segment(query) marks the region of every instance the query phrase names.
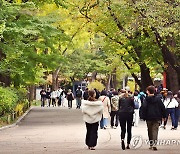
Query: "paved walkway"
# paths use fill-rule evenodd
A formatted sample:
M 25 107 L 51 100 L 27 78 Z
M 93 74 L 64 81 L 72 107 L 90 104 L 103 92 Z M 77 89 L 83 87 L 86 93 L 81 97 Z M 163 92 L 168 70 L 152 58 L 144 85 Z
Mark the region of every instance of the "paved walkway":
M 128 153 L 128 154 L 136 152 L 139 154 L 143 153 L 151 153 L 154 151 L 149 150 L 144 140 L 147 139 L 147 130 L 145 122 L 141 121 L 139 127 L 133 127 L 133 136 L 142 136 L 142 140 L 138 141 L 140 145 L 143 140 L 143 145 L 137 149 L 133 149 L 122 151 L 120 147 L 120 128 L 114 129 L 109 128 L 105 130 L 100 129 L 99 132 L 98 144 L 95 151 L 88 150 L 84 142 L 86 132 L 85 125 L 82 119 L 82 115 L 81 110 L 75 109 L 68 109 L 65 107 L 54 107 L 46 108 L 34 107 L 17 126 L 8 129 L 0 130 L 0 154 L 51 154 L 87 154 L 91 153 L 96 154 L 111 154 Z M 180 129 L 175 131 L 170 130 L 170 123 L 166 130 L 160 130 L 159 135 L 159 139 L 165 139 L 166 143 L 164 144 L 171 144 L 170 139 L 174 140 L 173 142 L 180 140 L 180 133 Z M 171 145 L 164 145 L 158 146 L 158 151 L 154 153 L 171 154 L 180 153 L 180 141 L 178 146 L 177 144 Z

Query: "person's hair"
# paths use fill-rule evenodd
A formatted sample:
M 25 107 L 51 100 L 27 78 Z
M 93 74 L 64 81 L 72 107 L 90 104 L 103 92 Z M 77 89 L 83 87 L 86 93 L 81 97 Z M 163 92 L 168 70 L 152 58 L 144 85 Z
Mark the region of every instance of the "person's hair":
M 134 93 L 134 96 L 138 96 L 138 92 L 136 90 Z
M 179 98 L 180 100 L 180 89 L 177 94 L 177 98 Z
M 166 98 L 170 98 L 171 101 L 173 98 L 174 97 L 172 92 L 170 91 L 168 91 L 167 94 Z
M 155 87 L 153 86 L 148 86 L 146 90 L 149 91 L 150 94 L 154 94 L 155 92 Z
M 102 95 L 107 96 L 107 91 L 106 90 L 102 90 L 101 92 L 101 96 L 104 96 Z
M 126 93 L 126 90 L 125 89 L 121 89 L 120 92 L 122 93 Z
M 96 101 L 95 96 L 96 93 L 95 90 L 89 90 L 88 92 L 89 96 L 88 100 L 91 101 Z
M 68 92 L 71 92 L 71 89 L 68 89 Z
M 112 94 L 114 95 L 118 95 L 118 92 L 117 91 L 113 91 Z

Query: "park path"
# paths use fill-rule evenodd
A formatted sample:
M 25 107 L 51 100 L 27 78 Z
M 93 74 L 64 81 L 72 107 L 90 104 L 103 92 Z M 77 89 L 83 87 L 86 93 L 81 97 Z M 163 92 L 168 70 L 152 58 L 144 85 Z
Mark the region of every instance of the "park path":
M 122 152 L 125 153 L 135 153 L 133 152 L 142 153 L 153 153 L 148 149 L 148 145 L 144 144 L 139 149 L 133 149 L 122 151 L 120 147 L 120 128 L 114 129 L 109 128 L 105 130 L 99 130 L 98 144 L 95 151 L 88 150 L 84 142 L 86 132 L 85 125 L 82 119 L 82 115 L 81 110 L 75 109 L 68 109 L 65 107 L 57 107 L 53 108 L 53 107 L 48 108 L 48 107 L 43 108 L 39 107 L 33 107 L 30 111 L 20 123 L 14 127 L 6 129 L 0 130 L 0 154 L 50 154 L 87 154 L 91 153 L 96 154 L 117 154 Z M 160 130 L 159 134 L 159 138 L 169 140 L 169 139 L 180 140 L 180 129 L 175 131 L 170 130 L 170 126 L 169 124 L 167 130 Z M 164 153 L 171 154 L 180 153 L 180 142 L 179 145 L 164 145 L 158 146 L 159 150 L 155 153 L 159 153 L 166 154 Z M 147 139 L 147 130 L 145 122 L 141 121 L 139 127 L 133 127 L 133 135 L 141 135 L 143 139 Z

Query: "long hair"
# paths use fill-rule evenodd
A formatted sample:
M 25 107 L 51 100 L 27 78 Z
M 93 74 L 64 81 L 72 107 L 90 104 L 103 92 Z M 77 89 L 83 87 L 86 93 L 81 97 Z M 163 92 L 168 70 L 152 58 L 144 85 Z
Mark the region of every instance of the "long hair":
M 88 95 L 89 93 L 89 97 L 88 100 L 91 101 L 96 101 L 95 97 L 96 95 L 96 94 L 95 90 L 89 90 Z
M 170 100 L 171 102 L 173 98 L 173 93 L 170 91 L 168 91 L 167 94 L 166 99 L 169 98 Z
M 177 98 L 179 98 L 180 100 L 180 89 L 177 94 Z

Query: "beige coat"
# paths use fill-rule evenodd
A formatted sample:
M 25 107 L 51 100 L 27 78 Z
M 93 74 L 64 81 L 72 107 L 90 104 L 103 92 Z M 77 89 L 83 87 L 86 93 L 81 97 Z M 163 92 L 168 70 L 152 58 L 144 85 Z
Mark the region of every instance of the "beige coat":
M 103 106 L 101 101 L 91 101 L 83 100 L 82 105 L 83 120 L 88 123 L 95 123 L 101 120 L 103 112 Z
M 109 113 L 111 112 L 111 105 L 110 105 L 110 100 L 109 97 L 106 96 L 101 96 L 99 98 L 100 101 L 103 103 L 103 106 L 104 106 L 104 110 L 103 110 L 103 118 L 109 118 L 110 117 L 110 114 Z M 105 99 L 104 99 L 105 98 Z M 104 101 L 103 100 L 104 100 Z M 103 101 L 103 102 L 102 101 Z

